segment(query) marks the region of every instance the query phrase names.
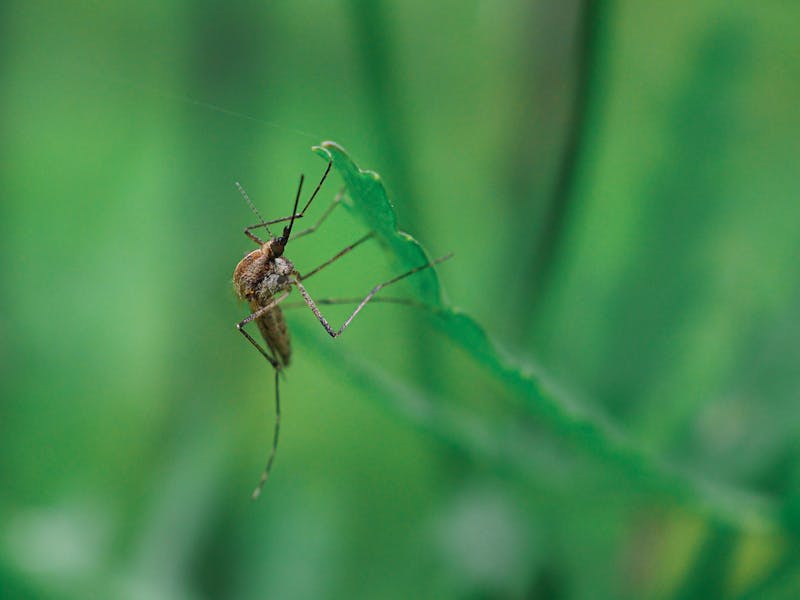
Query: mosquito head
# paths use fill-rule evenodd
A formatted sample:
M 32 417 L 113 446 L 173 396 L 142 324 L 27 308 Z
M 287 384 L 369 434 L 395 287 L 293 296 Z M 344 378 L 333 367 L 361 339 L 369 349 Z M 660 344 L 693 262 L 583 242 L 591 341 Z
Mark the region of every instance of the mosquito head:
M 262 251 L 266 253 L 271 258 L 276 258 L 282 256 L 287 242 L 285 235 L 282 235 L 276 238 L 272 238 L 262 246 Z
M 278 257 L 282 255 L 289 240 L 290 228 L 288 227 L 284 227 L 282 235 L 271 239 L 268 243 L 269 244 L 272 257 Z

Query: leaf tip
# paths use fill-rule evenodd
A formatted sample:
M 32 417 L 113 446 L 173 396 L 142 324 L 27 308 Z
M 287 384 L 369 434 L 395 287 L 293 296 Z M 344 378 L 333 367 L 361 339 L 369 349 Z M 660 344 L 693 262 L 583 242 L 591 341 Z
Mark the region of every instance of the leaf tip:
M 328 149 L 334 149 L 340 152 L 346 153 L 346 151 L 339 143 L 332 141 L 328 140 L 324 141 L 320 144 L 320 147 Z
M 322 157 L 330 161 L 334 161 L 335 155 L 349 156 L 347 152 L 341 145 L 336 142 L 328 140 L 322 142 L 318 145 L 312 146 L 311 150 Z
M 325 159 L 332 162 L 333 158 L 327 148 L 322 145 L 316 145 L 311 147 L 312 152 Z

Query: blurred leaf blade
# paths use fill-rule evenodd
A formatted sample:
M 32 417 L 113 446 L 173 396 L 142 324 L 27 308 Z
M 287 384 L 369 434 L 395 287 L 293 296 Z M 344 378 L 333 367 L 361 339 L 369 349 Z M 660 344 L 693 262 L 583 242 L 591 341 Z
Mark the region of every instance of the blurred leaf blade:
M 503 355 L 482 327 L 467 314 L 448 305 L 442 298 L 440 285 L 435 269 L 430 268 L 413 277 L 420 296 L 436 316 L 437 325 L 444 334 L 523 398 L 522 408 L 583 450 L 622 471 L 641 488 L 666 495 L 694 510 L 745 530 L 770 531 L 776 528 L 776 508 L 772 499 L 702 480 L 691 474 L 670 467 L 621 433 L 605 416 L 590 410 L 564 395 L 547 389 L 537 377 L 517 366 L 511 358 Z M 379 175 L 372 171 L 361 169 L 338 143 L 327 141 L 312 149 L 320 156 L 331 161 L 342 177 L 356 215 L 375 232 L 383 245 L 402 268 L 412 269 L 430 261 L 424 248 L 410 235 L 397 229 L 397 219 Z M 396 390 L 386 389 L 389 394 L 396 395 Z
M 373 171 L 360 169 L 350 158 L 344 148 L 334 142 L 327 141 L 312 149 L 318 154 L 331 161 L 344 180 L 351 201 L 357 215 L 369 229 L 376 233 L 380 242 L 396 259 L 398 264 L 407 269 L 415 268 L 430 262 L 430 258 L 420 244 L 411 236 L 397 228 L 397 219 L 379 175 Z M 433 306 L 443 306 L 439 282 L 434 270 L 428 269 L 415 276 L 411 281 L 424 301 Z

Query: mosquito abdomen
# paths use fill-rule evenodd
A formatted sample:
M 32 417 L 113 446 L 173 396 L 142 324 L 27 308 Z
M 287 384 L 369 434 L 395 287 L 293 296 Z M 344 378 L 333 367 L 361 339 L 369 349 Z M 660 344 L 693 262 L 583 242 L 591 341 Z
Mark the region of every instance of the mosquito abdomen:
M 283 366 L 288 366 L 290 362 L 291 352 L 291 341 L 286 322 L 283 314 L 280 308 L 276 306 L 256 320 L 259 329 L 267 345 Z M 251 308 L 254 313 L 258 308 L 258 304 L 252 303 Z

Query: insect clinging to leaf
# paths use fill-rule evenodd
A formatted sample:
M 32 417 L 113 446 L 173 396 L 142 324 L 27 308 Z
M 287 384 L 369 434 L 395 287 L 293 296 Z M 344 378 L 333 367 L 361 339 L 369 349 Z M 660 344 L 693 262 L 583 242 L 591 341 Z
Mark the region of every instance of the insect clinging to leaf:
M 407 277 L 448 259 L 450 254 L 416 267 L 400 275 L 374 286 L 364 298 L 357 302 L 357 306 L 338 329 L 333 328 L 318 308 L 318 304 L 344 303 L 353 301 L 314 301 L 302 283 L 374 236 L 373 231 L 365 235 L 310 271 L 302 274 L 284 254 L 288 243 L 315 231 L 342 199 L 343 191 L 339 192 L 331 205 L 313 226 L 293 235 L 295 220 L 302 219 L 319 192 L 332 167 L 330 160 L 324 173 L 303 209 L 298 212 L 304 179 L 301 175 L 291 215 L 265 222 L 244 189 L 237 183 L 237 187 L 260 222 L 244 229 L 245 235 L 260 246 L 243 257 L 233 272 L 233 284 L 236 295 L 248 303 L 251 314 L 236 324 L 236 328 L 259 352 L 274 369 L 275 392 L 275 418 L 272 447 L 259 482 L 252 494 L 253 500 L 259 496 L 269 476 L 277 450 L 280 428 L 280 409 L 279 378 L 281 373 L 290 363 L 292 353 L 290 335 L 280 305 L 290 294 L 293 288 L 297 288 L 304 302 L 331 337 L 336 338 L 347 328 L 355 317 L 379 291 Z M 260 343 L 244 327 L 254 320 L 266 347 Z M 288 222 L 278 237 L 272 233 L 268 226 Z M 257 236 L 253 230 L 264 228 L 269 236 L 266 241 Z

